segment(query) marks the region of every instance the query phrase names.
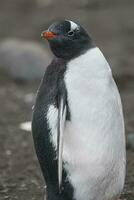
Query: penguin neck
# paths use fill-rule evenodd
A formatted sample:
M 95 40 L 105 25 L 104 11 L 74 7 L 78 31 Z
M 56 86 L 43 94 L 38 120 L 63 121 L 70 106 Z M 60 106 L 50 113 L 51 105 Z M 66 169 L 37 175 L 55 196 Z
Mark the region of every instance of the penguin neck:
M 56 46 L 58 45 L 50 44 L 52 51 L 54 55 L 54 58 L 59 60 L 60 61 L 64 60 L 64 62 L 68 62 L 84 54 L 89 50 L 95 47 L 95 45 L 91 39 L 88 40 L 90 41 L 83 42 L 80 46 L 80 43 L 78 47 L 76 46 L 66 46 L 66 45 L 62 47 L 57 46 L 59 47 Z

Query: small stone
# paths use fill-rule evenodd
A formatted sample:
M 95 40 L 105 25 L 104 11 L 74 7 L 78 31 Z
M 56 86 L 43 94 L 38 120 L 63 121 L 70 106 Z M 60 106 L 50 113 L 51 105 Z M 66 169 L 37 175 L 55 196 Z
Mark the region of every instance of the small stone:
M 3 194 L 8 192 L 8 188 L 6 188 L 2 190 L 1 189 L 0 193 L 4 193 Z
M 22 130 L 30 132 L 31 130 L 31 122 L 29 120 L 28 122 L 24 122 L 19 125 L 20 129 L 22 129 Z
M 32 178 L 31 183 L 37 186 L 39 185 L 37 181 L 38 180 L 33 179 Z
M 25 141 L 22 142 L 22 147 L 25 148 L 28 146 L 28 143 Z
M 10 183 L 8 186 L 8 188 L 16 188 L 17 184 L 15 183 Z
M 3 199 L 7 199 L 11 198 L 7 195 L 3 197 L 5 198 Z
M 25 183 L 22 183 L 20 186 L 19 190 L 22 191 L 28 190 L 27 189 L 27 187 Z
M 6 152 L 5 152 L 7 156 L 10 156 L 12 154 L 11 150 L 6 150 Z
M 25 95 L 24 98 L 24 102 L 27 103 L 34 103 L 35 97 L 36 96 L 32 93 L 29 93 Z

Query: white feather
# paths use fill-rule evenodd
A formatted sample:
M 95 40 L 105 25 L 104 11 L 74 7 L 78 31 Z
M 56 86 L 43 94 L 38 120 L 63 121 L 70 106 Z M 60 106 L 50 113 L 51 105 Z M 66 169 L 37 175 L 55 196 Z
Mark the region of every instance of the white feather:
M 75 23 L 73 21 L 69 21 L 71 25 L 71 31 L 72 31 L 78 28 L 79 26 Z
M 51 135 L 50 135 L 51 137 L 50 138 L 52 143 L 53 143 L 55 150 L 57 149 L 57 131 L 58 117 L 58 110 L 54 105 L 50 105 L 47 113 L 47 119 L 49 127 L 51 131 Z
M 78 200 L 90 200 L 94 199 L 98 200 L 111 200 L 119 195 L 122 190 L 124 184 L 125 170 L 125 147 L 124 124 L 122 112 L 122 107 L 119 94 L 115 83 L 112 76 L 110 68 L 102 53 L 97 47 L 88 51 L 84 54 L 74 59 L 68 63 L 67 70 L 65 76 L 65 80 L 68 96 L 68 102 L 71 113 L 71 122 L 66 123 L 63 154 L 63 160 L 66 161 L 66 170 L 68 171 L 69 177 L 68 177 L 74 188 L 74 198 Z
M 59 113 L 60 111 L 59 116 L 60 114 L 59 129 L 59 145 L 58 149 L 59 147 L 58 156 L 58 175 L 59 189 L 60 189 L 62 182 L 62 167 L 63 159 L 62 157 L 63 151 L 64 135 L 65 124 L 66 114 L 66 105 L 64 109 L 63 100 L 62 98 L 61 100 L 60 104 L 61 102 Z
M 62 163 L 63 161 L 62 156 L 63 150 L 64 134 L 65 123 L 66 113 L 66 106 L 65 106 L 63 111 L 63 99 L 61 99 L 61 103 L 60 107 L 61 107 L 59 115 L 60 115 L 59 129 L 60 132 L 59 137 L 60 135 L 59 140 L 59 149 L 58 156 L 55 158 L 58 159 L 58 176 L 59 188 L 60 188 L 62 181 Z M 55 147 L 55 151 L 56 150 L 58 149 L 57 144 L 58 122 L 58 110 L 54 105 L 50 105 L 48 110 L 47 117 L 48 122 L 49 126 L 50 130 L 51 128 L 51 133 L 50 137 L 54 147 Z

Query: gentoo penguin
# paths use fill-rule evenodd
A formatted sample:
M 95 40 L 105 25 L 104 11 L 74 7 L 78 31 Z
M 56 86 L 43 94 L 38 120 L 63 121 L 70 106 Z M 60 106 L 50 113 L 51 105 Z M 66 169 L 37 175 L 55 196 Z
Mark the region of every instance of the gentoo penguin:
M 54 55 L 54 57 L 50 65 L 48 66 L 39 88 L 33 113 L 32 126 L 33 138 L 38 159 L 46 182 L 47 190 L 47 200 L 117 200 L 122 192 L 124 184 L 126 160 L 125 145 L 124 122 L 120 97 L 118 90 L 113 78 L 110 67 L 104 56 L 98 47 L 94 43 L 91 38 L 82 26 L 71 21 L 63 20 L 52 24 L 48 29 L 42 33 L 43 37 L 48 40 L 51 49 Z

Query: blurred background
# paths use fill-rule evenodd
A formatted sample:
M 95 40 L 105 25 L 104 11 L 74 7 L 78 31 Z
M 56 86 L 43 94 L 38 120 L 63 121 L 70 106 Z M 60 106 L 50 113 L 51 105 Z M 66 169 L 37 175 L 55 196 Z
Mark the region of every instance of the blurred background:
M 123 104 L 126 128 L 127 148 L 127 176 L 123 196 L 130 200 L 134 200 L 134 1 L 132 0 L 45 0 L 0 0 L 0 106 L 1 104 L 0 113 L 0 200 L 41 200 L 43 197 L 43 181 L 41 173 L 34 150 L 31 132 L 29 130 L 29 124 L 24 123 L 31 120 L 32 107 L 34 103 L 37 88 L 45 70 L 52 57 L 47 43 L 41 39 L 40 34 L 44 30 L 54 21 L 61 19 L 70 19 L 81 24 L 86 28 L 102 51 L 111 65 L 116 82 L 120 91 Z

